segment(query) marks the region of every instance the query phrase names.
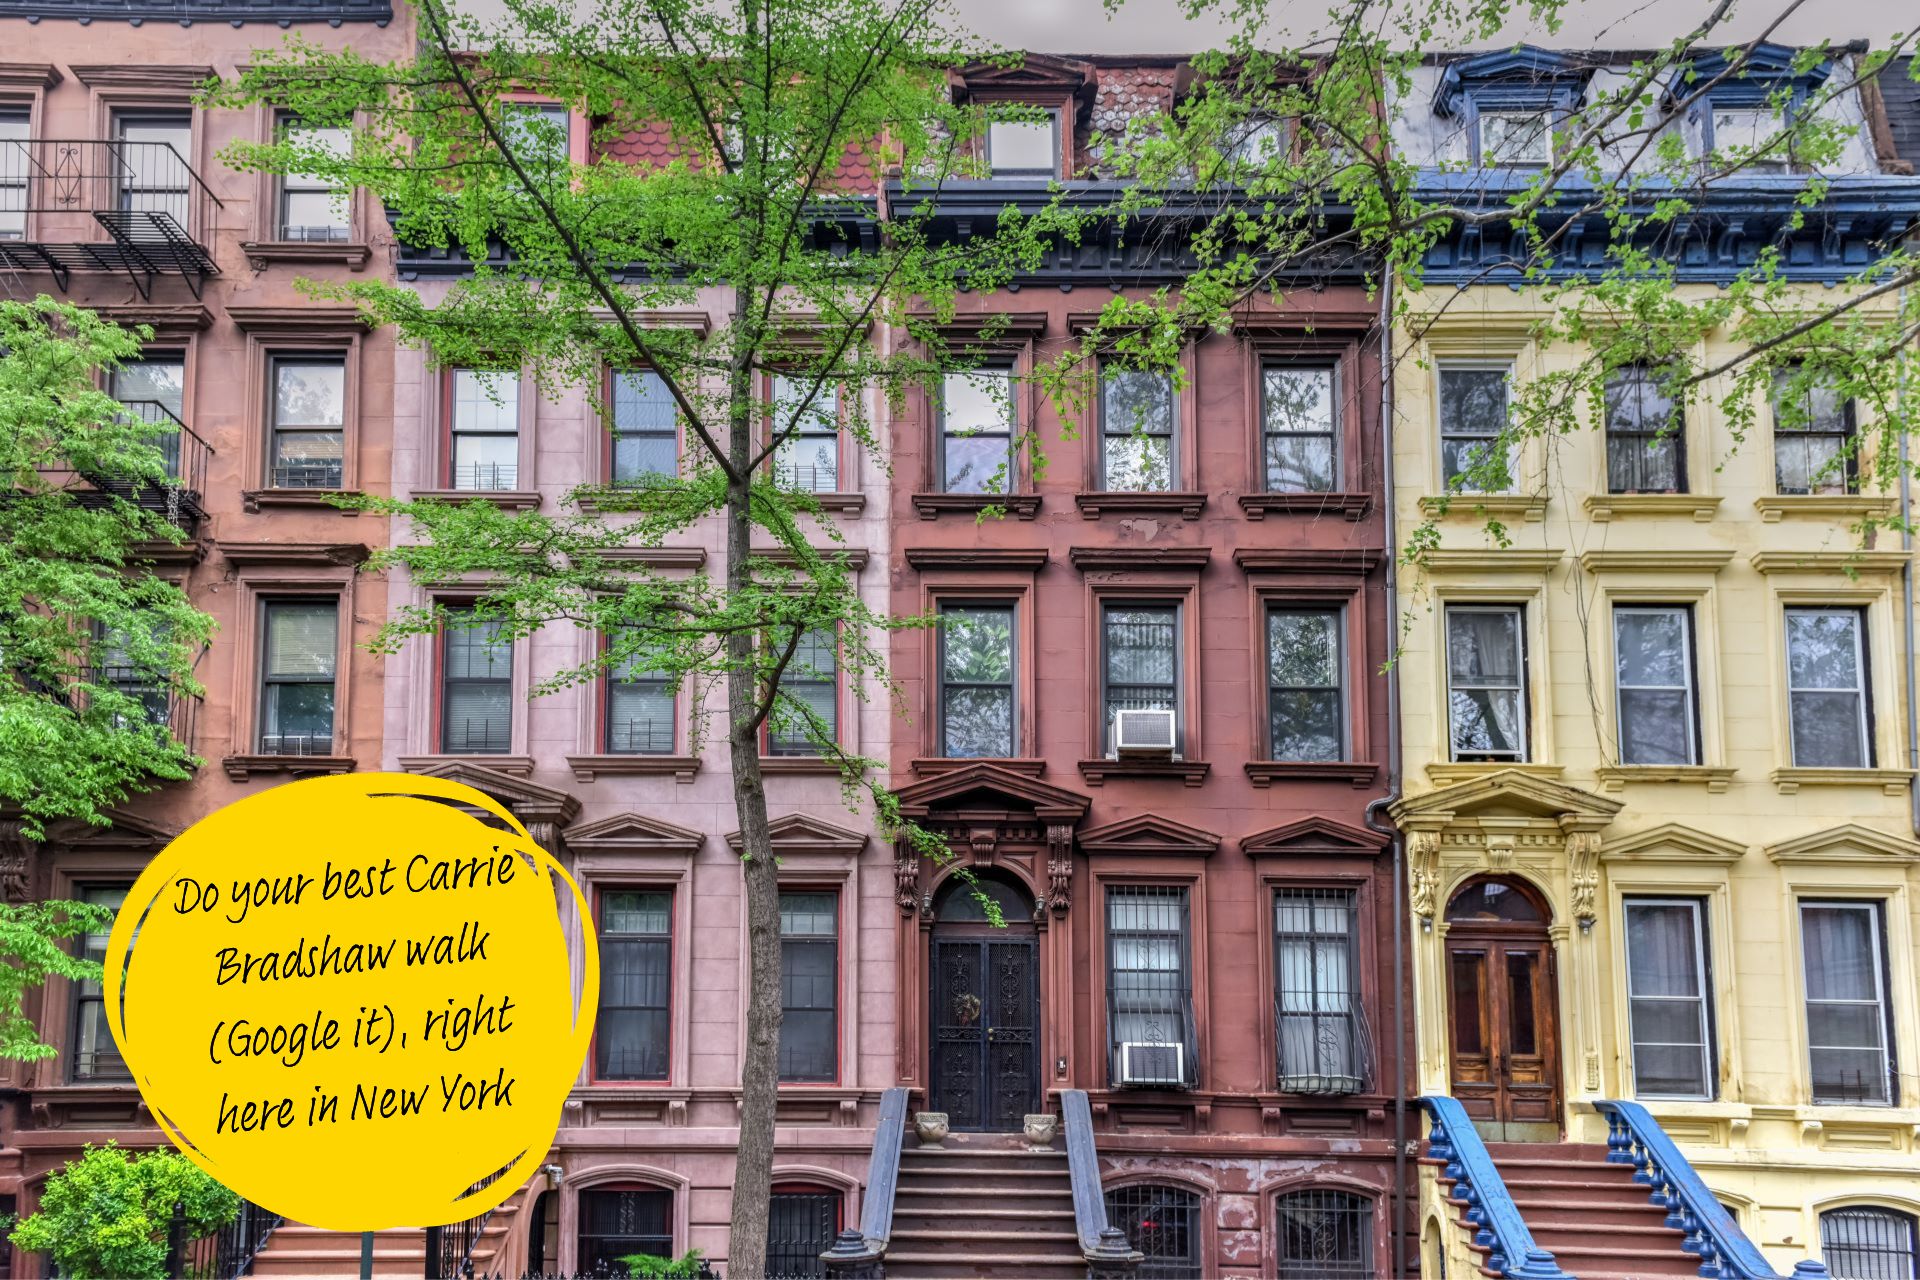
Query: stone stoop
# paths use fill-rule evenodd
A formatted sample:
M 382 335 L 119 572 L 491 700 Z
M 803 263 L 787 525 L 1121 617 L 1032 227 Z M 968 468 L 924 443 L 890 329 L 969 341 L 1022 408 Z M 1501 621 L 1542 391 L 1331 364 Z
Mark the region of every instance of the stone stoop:
M 1068 1161 L 1064 1150 L 1029 1151 L 1016 1135 L 953 1134 L 937 1149 L 910 1145 L 903 1149 L 891 1238 L 883 1260 L 889 1280 L 959 1280 L 963 1278 L 1019 1276 L 1033 1280 L 1084 1280 L 1087 1270 L 1075 1225 Z

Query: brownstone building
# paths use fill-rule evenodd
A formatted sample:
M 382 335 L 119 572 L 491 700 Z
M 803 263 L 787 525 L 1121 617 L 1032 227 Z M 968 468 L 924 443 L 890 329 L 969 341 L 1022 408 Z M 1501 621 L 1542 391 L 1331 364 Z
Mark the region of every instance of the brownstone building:
M 1110 1218 L 1146 1254 L 1143 1275 L 1326 1276 L 1390 1275 L 1399 998 L 1392 948 L 1396 899 L 1387 839 L 1366 822 L 1387 778 L 1386 631 L 1376 311 L 1360 289 L 1337 278 L 1241 309 L 1230 333 L 1197 336 L 1182 355 L 1182 379 L 1107 367 L 1079 420 L 1064 420 L 1023 376 L 1084 333 L 1107 298 L 1176 282 L 1191 264 L 1178 239 L 1188 219 L 1168 208 L 1153 227 L 1106 231 L 1054 254 L 1015 290 L 963 296 L 953 336 L 979 359 L 893 423 L 891 567 L 896 615 L 939 614 L 942 627 L 900 632 L 892 660 L 910 715 L 894 724 L 892 768 L 906 813 L 945 835 L 1008 922 L 998 930 L 955 872 L 900 854 L 897 976 L 900 1080 L 959 1134 L 1006 1132 L 1065 1088 L 1088 1091 Z M 991 177 L 942 190 L 940 227 L 955 237 L 1009 205 L 1041 203 L 1050 180 L 1102 199 L 1095 145 L 1136 111 L 1167 108 L 1181 79 L 1177 65 L 1030 57 L 1022 68 L 957 75 L 956 92 L 1046 107 L 1051 123 L 995 124 L 986 140 Z M 915 1208 L 902 1188 L 887 1271 L 917 1275 L 916 1236 L 964 1243 L 977 1261 L 1044 1275 L 1027 1223 L 956 1222 L 973 1208 Z

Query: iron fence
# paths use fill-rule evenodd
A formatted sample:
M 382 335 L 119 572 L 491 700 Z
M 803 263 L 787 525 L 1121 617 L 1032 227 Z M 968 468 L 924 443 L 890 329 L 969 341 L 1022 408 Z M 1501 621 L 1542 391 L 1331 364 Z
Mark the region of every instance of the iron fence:
M 190 1242 L 185 1237 L 185 1218 L 183 1206 L 176 1204 L 169 1224 L 166 1274 L 170 1277 L 192 1277 L 196 1280 L 233 1280 L 246 1275 L 273 1231 L 285 1222 L 285 1218 L 244 1199 L 234 1219 L 213 1234 Z

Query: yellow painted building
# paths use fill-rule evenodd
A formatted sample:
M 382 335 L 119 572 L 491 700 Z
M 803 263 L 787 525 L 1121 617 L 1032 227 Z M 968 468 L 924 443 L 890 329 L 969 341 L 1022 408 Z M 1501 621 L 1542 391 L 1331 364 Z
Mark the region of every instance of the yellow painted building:
M 1445 313 L 1402 327 L 1396 353 L 1394 486 L 1399 537 L 1435 517 L 1441 549 L 1401 579 L 1404 794 L 1394 811 L 1408 844 L 1420 1092 L 1461 1098 L 1488 1138 L 1605 1143 L 1598 1098 L 1645 1104 L 1777 1268 L 1822 1255 L 1822 1215 L 1832 1243 L 1920 1216 L 1920 993 L 1913 936 L 1920 921 L 1920 852 L 1912 812 L 1903 552 L 1894 534 L 1863 550 L 1850 525 L 1891 508 L 1893 497 L 1784 490 L 1848 488 L 1844 474 L 1815 475 L 1832 438 L 1776 431 L 1769 405 L 1745 442 L 1732 441 L 1710 384 L 1671 454 L 1597 428 L 1527 444 L 1512 462 L 1513 492 L 1439 505 L 1449 466 L 1504 408 L 1504 388 L 1580 358 L 1529 339 L 1537 315 L 1523 290 L 1430 288 L 1414 302 Z M 1437 1202 L 1430 1170 L 1423 1195 L 1423 1258 L 1448 1249 L 1447 1275 L 1471 1274 L 1459 1232 Z M 1711 346 L 1694 354 L 1707 368 L 1729 352 Z M 1488 536 L 1488 516 L 1505 525 L 1510 546 Z M 1844 431 L 1838 409 L 1815 423 Z

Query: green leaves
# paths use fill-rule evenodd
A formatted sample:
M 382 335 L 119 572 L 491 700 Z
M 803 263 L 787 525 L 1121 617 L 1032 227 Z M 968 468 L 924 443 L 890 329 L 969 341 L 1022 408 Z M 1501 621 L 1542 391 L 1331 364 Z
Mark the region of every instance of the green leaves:
M 9 1238 L 22 1250 L 47 1253 L 62 1274 L 80 1280 L 158 1280 L 165 1275 L 167 1228 L 176 1203 L 183 1208 L 187 1241 L 207 1236 L 237 1217 L 241 1199 L 178 1153 L 163 1150 L 133 1156 L 110 1143 L 102 1147 L 87 1146 L 82 1156 L 48 1178 L 42 1190 L 39 1210 L 21 1221 Z

